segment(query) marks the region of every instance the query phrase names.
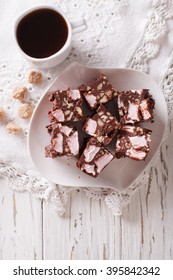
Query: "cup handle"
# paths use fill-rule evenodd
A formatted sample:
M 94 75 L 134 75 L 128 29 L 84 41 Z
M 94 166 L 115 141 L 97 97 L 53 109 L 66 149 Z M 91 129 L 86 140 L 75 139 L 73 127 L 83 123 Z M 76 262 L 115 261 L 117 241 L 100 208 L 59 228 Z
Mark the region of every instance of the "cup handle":
M 71 22 L 72 30 L 73 34 L 76 34 L 83 31 L 87 29 L 87 27 L 86 20 L 81 18 L 81 19 L 76 20 L 76 21 Z

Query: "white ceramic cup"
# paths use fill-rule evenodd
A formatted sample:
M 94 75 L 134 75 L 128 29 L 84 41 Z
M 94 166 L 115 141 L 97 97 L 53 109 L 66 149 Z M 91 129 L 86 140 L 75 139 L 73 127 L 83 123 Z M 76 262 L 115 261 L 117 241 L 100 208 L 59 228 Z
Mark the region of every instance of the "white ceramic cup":
M 72 36 L 77 33 L 84 31 L 87 27 L 85 19 L 79 19 L 73 22 L 70 22 L 64 13 L 58 8 L 51 5 L 41 5 L 39 6 L 33 7 L 29 9 L 24 11 L 21 15 L 16 18 L 14 25 L 14 32 L 15 40 L 17 44 L 18 48 L 22 54 L 26 59 L 39 67 L 44 69 L 53 67 L 61 63 L 67 57 L 70 52 L 72 45 Z M 64 19 L 67 25 L 68 32 L 67 39 L 65 43 L 61 49 L 54 54 L 48 57 L 42 58 L 35 58 L 30 56 L 23 51 L 18 42 L 16 33 L 18 25 L 23 18 L 34 11 L 41 9 L 42 9 L 46 8 L 51 9 L 59 13 Z

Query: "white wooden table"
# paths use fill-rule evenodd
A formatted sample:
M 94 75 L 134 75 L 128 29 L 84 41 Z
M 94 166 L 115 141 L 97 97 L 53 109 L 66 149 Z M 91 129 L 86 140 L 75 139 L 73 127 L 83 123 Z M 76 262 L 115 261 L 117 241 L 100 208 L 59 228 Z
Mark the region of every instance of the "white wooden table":
M 171 133 L 166 141 L 161 148 L 161 157 L 156 166 L 151 169 L 147 187 L 144 187 L 133 196 L 130 205 L 125 208 L 122 216 L 113 216 L 111 212 L 105 205 L 104 201 L 96 201 L 92 199 L 88 199 L 82 191 L 78 192 L 76 191 L 71 194 L 66 213 L 64 217 L 59 217 L 52 208 L 34 197 L 28 193 L 17 193 L 12 191 L 4 179 L 0 179 L 0 259 L 104 259 L 173 259 L 173 120 L 169 125 L 169 129 Z

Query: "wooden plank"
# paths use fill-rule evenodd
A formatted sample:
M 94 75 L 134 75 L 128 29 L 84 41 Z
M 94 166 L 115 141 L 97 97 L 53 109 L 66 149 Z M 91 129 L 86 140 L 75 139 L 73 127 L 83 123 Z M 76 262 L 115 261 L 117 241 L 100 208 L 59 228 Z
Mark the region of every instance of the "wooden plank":
M 170 123 L 169 128 L 170 134 L 164 145 L 163 150 L 163 154 L 167 156 L 163 156 L 164 164 L 164 168 L 165 172 L 163 172 L 163 197 L 164 217 L 164 225 L 163 232 L 164 230 L 163 249 L 163 255 L 164 259 L 173 259 L 173 225 L 172 221 L 173 213 L 173 118 Z
M 148 183 L 146 187 L 144 187 L 134 195 L 130 204 L 124 211 L 122 221 L 122 227 L 124 231 L 122 235 L 122 241 L 123 259 L 173 259 L 173 241 L 171 237 L 173 234 L 173 225 L 172 221 L 173 211 L 173 168 L 173 129 L 172 131 L 173 121 L 169 124 L 169 129 L 171 133 L 161 148 L 161 156 L 157 164 L 150 171 Z
M 48 205 L 44 204 L 44 235 L 45 239 L 44 250 L 44 258 L 47 259 L 119 259 L 120 255 L 120 218 L 113 216 L 110 210 L 106 207 L 104 202 L 102 202 L 87 198 L 83 191 L 79 192 L 75 191 L 71 194 L 66 213 L 63 217 L 58 217 L 54 210 Z
M 42 205 L 40 200 L 35 198 L 27 192 L 21 193 L 13 192 L 9 187 L 6 181 L 1 178 L 0 181 L 0 246 L 0 259 L 42 259 Z
M 121 259 L 139 259 L 140 255 L 141 247 L 141 245 L 143 241 L 143 222 L 141 214 L 141 209 L 139 192 L 137 192 L 131 199 L 131 201 L 129 205 L 123 210 L 123 213 L 121 221 L 121 226 L 122 230 L 121 231 L 122 245 L 121 252 L 122 250 Z

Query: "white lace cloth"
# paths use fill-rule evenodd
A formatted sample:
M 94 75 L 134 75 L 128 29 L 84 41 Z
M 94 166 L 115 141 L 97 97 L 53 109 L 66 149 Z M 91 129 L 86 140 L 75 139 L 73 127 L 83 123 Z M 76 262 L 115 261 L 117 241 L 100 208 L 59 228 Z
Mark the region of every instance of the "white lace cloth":
M 0 19 L 0 103 L 3 107 L 6 113 L 4 121 L 0 123 L 0 131 L 1 135 L 0 144 L 1 148 L 0 155 L 0 176 L 8 177 L 9 182 L 13 190 L 20 191 L 28 191 L 50 203 L 57 211 L 61 216 L 65 211 L 65 206 L 68 200 L 69 193 L 75 189 L 71 187 L 57 186 L 49 184 L 45 179 L 40 177 L 37 171 L 33 166 L 27 152 L 26 139 L 28 129 L 29 121 L 20 120 L 17 116 L 17 110 L 20 105 L 19 101 L 12 98 L 12 89 L 18 84 L 27 86 L 29 92 L 25 101 L 31 102 L 34 107 L 45 90 L 59 73 L 68 65 L 74 61 L 87 65 L 104 67 L 128 67 L 147 72 L 158 81 L 163 91 L 168 106 L 169 118 L 173 115 L 173 44 L 173 0 L 159 0 L 155 1 L 149 0 L 144 1 L 122 0 L 60 0 L 49 1 L 49 3 L 59 7 L 65 12 L 71 21 L 81 17 L 85 18 L 88 26 L 87 30 L 74 36 L 73 41 L 73 48 L 68 58 L 60 65 L 52 69 L 41 71 L 43 75 L 43 83 L 39 86 L 34 86 L 28 83 L 26 77 L 29 69 L 36 68 L 22 58 L 15 45 L 12 26 L 14 18 L 22 11 L 34 5 L 47 3 L 47 1 L 26 0 L 24 1 L 13 0 L 5 1 L 1 0 Z M 113 214 L 121 214 L 123 207 L 127 205 L 135 191 L 146 184 L 150 171 L 151 166 L 156 164 L 158 154 L 152 161 L 145 171 L 128 189 L 123 192 L 107 188 L 103 189 L 99 188 L 82 188 L 88 197 L 92 197 L 96 199 L 104 199 L 108 207 L 111 207 Z M 13 120 L 23 127 L 23 131 L 22 135 L 11 135 L 7 133 L 5 128 L 7 123 Z

